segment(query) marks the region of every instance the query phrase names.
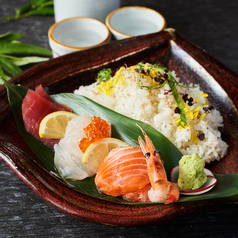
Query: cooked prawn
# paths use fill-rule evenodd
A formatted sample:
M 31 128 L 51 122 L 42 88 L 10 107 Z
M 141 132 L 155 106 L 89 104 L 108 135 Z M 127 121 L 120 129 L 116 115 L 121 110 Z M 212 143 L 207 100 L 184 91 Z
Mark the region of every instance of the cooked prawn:
M 174 183 L 170 182 L 167 180 L 167 176 L 164 167 L 163 162 L 160 157 L 160 151 L 156 150 L 152 142 L 142 128 L 141 129 L 142 131 L 144 136 L 145 142 L 140 136 L 138 139 L 139 144 L 142 151 L 146 158 L 148 174 L 151 186 L 151 188 L 148 192 L 148 196 L 151 202 L 159 202 L 167 200 L 164 204 L 168 204 L 177 201 L 179 198 L 179 190 L 178 186 Z

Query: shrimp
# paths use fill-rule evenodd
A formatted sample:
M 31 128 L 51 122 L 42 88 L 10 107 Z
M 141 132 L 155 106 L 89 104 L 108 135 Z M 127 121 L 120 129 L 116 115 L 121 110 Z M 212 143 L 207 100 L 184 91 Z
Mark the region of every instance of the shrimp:
M 151 186 L 150 190 L 148 192 L 148 196 L 151 202 L 157 202 L 166 201 L 165 204 L 173 203 L 179 199 L 179 190 L 178 186 L 174 183 L 170 182 L 167 180 L 167 176 L 164 167 L 163 162 L 160 157 L 160 151 L 156 150 L 152 142 L 142 128 L 139 129 L 141 129 L 144 136 L 145 142 L 139 135 L 138 141 L 141 149 L 146 159 L 147 165 L 147 169 L 150 182 Z

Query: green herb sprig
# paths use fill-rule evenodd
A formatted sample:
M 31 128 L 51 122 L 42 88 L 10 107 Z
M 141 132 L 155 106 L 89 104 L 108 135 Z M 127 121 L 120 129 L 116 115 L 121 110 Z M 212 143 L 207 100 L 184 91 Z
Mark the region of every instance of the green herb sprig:
M 97 78 L 97 85 L 99 85 L 104 81 L 108 81 L 112 76 L 112 74 L 111 76 L 112 72 L 110 68 L 106 68 L 104 69 L 103 69 L 98 73 Z
M 1 20 L 15 20 L 27 17 L 31 15 L 54 15 L 54 1 L 52 0 L 33 0 L 16 9 L 16 15 L 14 16 L 9 16 L 1 18 Z
M 50 50 L 37 46 L 30 44 L 23 43 L 17 40 L 24 36 L 23 34 L 15 33 L 6 33 L 1 35 L 0 36 L 0 79 L 3 79 L 8 80 L 12 77 L 22 72 L 21 66 L 25 66 L 25 65 L 33 63 L 37 63 L 49 60 L 49 57 L 32 56 L 20 57 L 19 57 L 14 54 L 32 54 L 48 56 L 52 56 L 52 52 Z M 1 86 L 2 82 L 0 82 Z

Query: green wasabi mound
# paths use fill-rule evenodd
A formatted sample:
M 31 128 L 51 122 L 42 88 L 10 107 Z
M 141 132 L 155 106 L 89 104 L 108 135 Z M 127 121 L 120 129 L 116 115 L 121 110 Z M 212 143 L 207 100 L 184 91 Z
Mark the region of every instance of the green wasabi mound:
M 204 171 L 204 163 L 203 159 L 199 158 L 201 157 L 195 153 L 191 154 L 193 155 L 185 155 L 180 159 L 179 164 L 179 172 L 178 185 L 180 189 L 187 190 L 194 190 L 199 188 L 207 181 L 207 177 Z

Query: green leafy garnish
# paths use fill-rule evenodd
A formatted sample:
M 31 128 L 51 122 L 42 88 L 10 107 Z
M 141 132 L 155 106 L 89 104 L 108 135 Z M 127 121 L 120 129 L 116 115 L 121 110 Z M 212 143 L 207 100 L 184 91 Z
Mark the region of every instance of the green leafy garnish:
M 97 76 L 97 85 L 99 85 L 103 82 L 108 81 L 112 76 L 111 74 L 112 72 L 110 68 L 104 68 L 106 69 L 102 69 L 101 72 L 100 70 Z
M 37 63 L 49 60 L 49 58 L 47 57 L 32 56 L 24 57 L 20 57 L 13 55 L 16 54 L 35 54 L 40 55 L 51 56 L 52 52 L 47 49 L 37 46 L 31 44 L 21 43 L 21 42 L 17 40 L 21 38 L 25 35 L 17 33 L 16 33 L 9 33 L 11 32 L 0 35 L 0 79 L 3 79 L 8 80 L 12 77 L 22 72 L 21 66 L 25 66 L 25 65 L 33 63 Z M 0 84 L 1 86 L 1 81 Z
M 0 19 L 5 20 L 15 20 L 27 17 L 31 15 L 54 15 L 54 1 L 52 0 L 33 0 L 16 9 L 16 15 L 14 16 L 3 17 Z

